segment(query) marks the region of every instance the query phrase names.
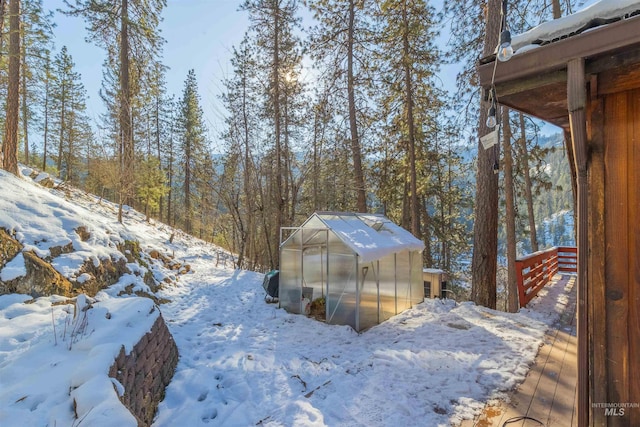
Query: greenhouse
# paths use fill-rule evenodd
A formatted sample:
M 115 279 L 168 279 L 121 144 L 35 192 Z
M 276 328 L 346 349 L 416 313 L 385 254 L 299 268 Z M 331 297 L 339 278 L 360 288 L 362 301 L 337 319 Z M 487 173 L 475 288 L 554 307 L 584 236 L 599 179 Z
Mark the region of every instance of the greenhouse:
M 301 314 L 316 314 L 330 324 L 350 325 L 358 332 L 382 322 L 422 301 L 424 297 L 422 274 L 422 260 L 423 242 L 382 215 L 353 213 L 315 212 L 299 227 L 286 227 L 281 230 L 279 304 L 289 312 Z

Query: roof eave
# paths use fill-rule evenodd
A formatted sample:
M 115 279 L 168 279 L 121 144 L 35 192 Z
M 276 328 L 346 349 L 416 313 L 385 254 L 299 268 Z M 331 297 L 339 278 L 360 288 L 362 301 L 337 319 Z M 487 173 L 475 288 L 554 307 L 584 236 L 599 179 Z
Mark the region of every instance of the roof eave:
M 640 45 L 640 34 L 638 30 L 640 23 L 640 15 L 629 18 L 604 26 L 515 55 L 509 61 L 499 63 L 495 67 L 495 55 L 480 60 L 479 73 L 479 79 L 481 87 L 489 87 L 492 83 L 496 85 L 507 82 L 558 70 L 566 69 L 567 64 L 570 60 L 581 58 L 587 59 L 603 55 L 623 48 L 627 48 L 636 44 Z
M 478 71 L 480 84 L 485 90 L 493 86 L 498 99 L 501 104 L 554 124 L 564 129 L 570 130 L 567 107 L 567 63 L 573 59 L 584 59 L 588 74 L 596 74 L 609 69 L 640 62 L 640 32 L 636 31 L 640 23 L 640 16 L 635 16 L 602 27 L 515 55 L 507 62 L 496 63 L 494 56 L 481 60 Z

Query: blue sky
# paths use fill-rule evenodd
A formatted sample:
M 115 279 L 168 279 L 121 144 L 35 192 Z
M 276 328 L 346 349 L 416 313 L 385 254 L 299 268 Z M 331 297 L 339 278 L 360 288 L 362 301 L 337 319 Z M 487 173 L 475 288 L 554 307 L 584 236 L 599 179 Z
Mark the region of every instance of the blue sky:
M 218 98 L 222 91 L 222 80 L 231 74 L 230 60 L 232 48 L 239 44 L 248 26 L 247 13 L 238 9 L 244 0 L 168 0 L 163 15 L 164 20 L 161 25 L 162 35 L 166 41 L 163 51 L 163 63 L 169 67 L 166 77 L 168 93 L 180 98 L 188 71 L 193 68 L 197 76 L 202 108 L 214 147 L 222 130 L 224 112 Z M 86 34 L 84 21 L 80 18 L 68 17 L 56 12 L 54 19 L 57 25 L 54 31 L 56 39 L 56 52 L 65 44 L 76 65 L 76 70 L 81 74 L 89 99 L 87 104 L 89 116 L 98 123 L 100 113 L 105 110 L 98 94 L 102 78 L 102 64 L 106 55 L 102 49 L 85 41 Z M 455 76 L 459 68 L 451 65 L 442 65 L 440 75 L 443 89 L 451 91 L 455 89 Z M 46 0 L 45 5 L 50 9 L 64 8 L 63 0 Z M 446 43 L 449 37 L 445 34 L 440 37 L 440 44 Z M 441 8 L 441 0 L 435 0 L 436 8 Z M 552 133 L 558 131 L 553 128 L 545 131 Z
M 221 130 L 222 112 L 217 99 L 222 90 L 221 80 L 231 73 L 229 62 L 233 45 L 239 44 L 248 25 L 247 14 L 238 10 L 242 0 L 168 0 L 167 7 L 163 12 L 164 20 L 161 25 L 162 36 L 167 40 L 163 50 L 163 63 L 170 68 L 166 76 L 168 92 L 180 98 L 189 69 L 194 69 L 197 75 L 202 107 L 213 142 Z M 54 31 L 55 35 L 56 53 L 65 44 L 76 65 L 76 71 L 80 73 L 88 95 L 88 111 L 91 117 L 97 120 L 99 115 L 104 109 L 98 94 L 102 78 L 102 66 L 106 53 L 100 48 L 85 41 L 85 24 L 82 18 L 68 17 L 56 12 L 54 19 L 57 25 Z M 44 6 L 50 9 L 64 8 L 63 0 L 47 0 Z

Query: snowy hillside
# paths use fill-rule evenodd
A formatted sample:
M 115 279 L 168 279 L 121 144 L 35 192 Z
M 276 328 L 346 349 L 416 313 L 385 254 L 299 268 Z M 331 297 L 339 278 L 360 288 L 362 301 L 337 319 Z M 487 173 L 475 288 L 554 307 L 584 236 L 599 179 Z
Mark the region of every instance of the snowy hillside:
M 546 326 L 555 320 L 567 301 L 564 288 L 551 286 L 532 306 L 514 315 L 451 301 L 429 300 L 359 335 L 349 327 L 328 325 L 300 315 L 291 315 L 264 300 L 261 274 L 217 266 L 221 249 L 176 231 L 173 242 L 168 242 L 174 231 L 162 224 L 146 223 L 142 215 L 129 210 L 123 225 L 116 223 L 114 206 L 81 193 L 46 190 L 26 179 L 18 179 L 0 171 L 0 226 L 15 234 L 22 244 L 46 256 L 49 242 L 71 242 L 75 250 L 56 264 L 58 271 L 74 279 L 85 260 L 117 255 L 108 243 L 136 239 L 145 254 L 155 249 L 190 267 L 188 274 L 178 275 L 154 263 L 130 265 L 131 270 L 148 269 L 165 285 L 154 296 L 169 301 L 157 307 L 148 299 L 121 292 L 129 286 L 154 293 L 142 280 L 145 272 L 133 273 L 97 295 L 81 332 L 72 336 L 74 306 L 83 307 L 83 296 L 75 303 L 60 297 L 43 297 L 31 302 L 29 295 L 0 295 L 0 426 L 49 425 L 94 425 L 135 426 L 135 422 L 120 403 L 107 372 L 121 344 L 128 349 L 146 332 L 161 311 L 178 346 L 180 357 L 176 372 L 157 413 L 154 426 L 448 426 L 472 417 L 488 400 L 499 397 L 523 379 L 539 347 Z M 84 241 L 74 238 L 78 226 L 88 227 L 95 239 Z M 0 271 L 1 278 L 22 274 L 16 260 L 9 271 Z

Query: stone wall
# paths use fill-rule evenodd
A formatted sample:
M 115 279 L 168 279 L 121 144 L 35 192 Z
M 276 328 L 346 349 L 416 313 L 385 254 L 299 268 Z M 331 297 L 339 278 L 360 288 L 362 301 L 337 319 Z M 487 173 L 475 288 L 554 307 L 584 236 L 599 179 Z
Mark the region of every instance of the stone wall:
M 169 383 L 174 373 L 178 360 L 178 349 L 161 315 L 160 315 L 149 332 L 143 336 L 127 356 L 123 346 L 108 375 L 117 379 L 124 387 L 124 394 L 121 398 L 122 402 L 138 420 L 139 426 L 150 426 L 159 403 L 164 397 L 165 388 Z

